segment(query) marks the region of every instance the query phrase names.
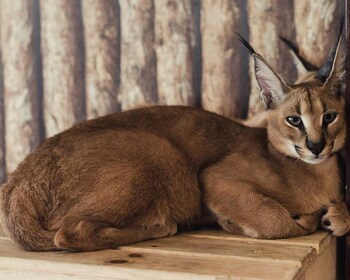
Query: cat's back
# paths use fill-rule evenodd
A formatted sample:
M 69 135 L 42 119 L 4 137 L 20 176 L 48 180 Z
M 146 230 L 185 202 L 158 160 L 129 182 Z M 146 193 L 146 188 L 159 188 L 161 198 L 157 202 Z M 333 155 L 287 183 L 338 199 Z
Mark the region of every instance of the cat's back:
M 61 142 L 61 146 L 67 149 L 73 145 L 80 147 L 83 142 L 87 145 L 96 145 L 96 141 L 99 142 L 102 150 L 104 141 L 123 141 L 123 137 L 118 137 L 126 133 L 134 135 L 137 139 L 134 144 L 135 148 L 140 144 L 150 138 L 168 142 L 177 149 L 183 152 L 194 165 L 201 165 L 206 162 L 216 160 L 221 157 L 226 153 L 236 144 L 241 142 L 245 134 L 250 133 L 248 128 L 240 124 L 214 113 L 195 108 L 182 106 L 153 106 L 155 107 L 142 108 L 119 113 L 112 114 L 107 116 L 83 122 L 60 134 L 48 141 L 47 147 L 57 147 L 58 142 Z M 153 147 L 148 148 L 160 149 L 157 146 Z
M 57 171 L 57 166 L 64 167 L 68 161 L 74 167 L 78 164 L 95 164 L 86 160 L 102 160 L 107 157 L 117 157 L 121 152 L 126 156 L 137 153 L 139 157 L 149 154 L 159 154 L 159 150 L 166 150 L 165 146 L 170 147 L 184 156 L 192 166 L 198 169 L 202 166 L 218 160 L 227 154 L 238 143 L 242 143 L 249 128 L 216 114 L 196 108 L 181 106 L 156 106 L 154 107 L 142 108 L 114 114 L 83 122 L 46 140 L 38 149 L 26 158 L 15 172 L 14 176 L 24 178 L 39 173 L 45 176 L 50 176 Z M 91 158 L 86 158 L 88 153 Z

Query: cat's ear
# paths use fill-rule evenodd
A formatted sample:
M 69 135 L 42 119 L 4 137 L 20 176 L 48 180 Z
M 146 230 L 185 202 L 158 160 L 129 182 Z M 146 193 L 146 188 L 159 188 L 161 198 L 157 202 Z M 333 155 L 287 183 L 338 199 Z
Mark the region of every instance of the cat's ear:
M 255 64 L 255 76 L 261 91 L 261 97 L 265 104 L 267 109 L 273 108 L 277 106 L 284 99 L 286 95 L 289 91 L 289 87 L 277 73 L 273 69 L 261 56 L 257 55 L 253 55 Z
M 340 27 L 340 31 L 338 37 L 329 54 L 325 62 L 318 72 L 316 78 L 323 82 L 323 87 L 333 88 L 338 89 L 334 92 L 337 94 L 340 94 L 341 89 L 345 84 L 345 65 L 346 53 L 344 44 L 341 39 L 342 35 L 343 23 L 341 23 Z
M 247 48 L 254 59 L 254 66 L 256 79 L 260 88 L 261 92 L 261 97 L 266 106 L 267 109 L 275 108 L 284 99 L 290 88 L 285 82 L 266 61 L 263 57 L 256 53 L 252 46 L 240 35 L 237 33 L 242 44 Z

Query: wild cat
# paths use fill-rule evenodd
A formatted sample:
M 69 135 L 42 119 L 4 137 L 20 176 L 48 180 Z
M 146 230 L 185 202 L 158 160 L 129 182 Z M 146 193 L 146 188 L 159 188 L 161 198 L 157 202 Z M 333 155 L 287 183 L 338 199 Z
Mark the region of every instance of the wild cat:
M 210 112 L 182 106 L 145 108 L 110 115 L 81 123 L 47 140 L 21 163 L 6 184 L 1 187 L 0 197 L 2 225 L 10 237 L 25 249 L 37 251 L 56 250 L 88 251 L 110 248 L 154 238 L 159 238 L 175 234 L 178 228 L 190 228 L 200 224 L 209 217 L 220 224 L 226 231 L 258 238 L 282 238 L 309 234 L 314 231 L 322 220 L 323 226 L 337 236 L 347 233 L 350 228 L 350 218 L 341 194 L 341 176 L 337 153 L 344 145 L 346 129 L 345 124 L 344 99 L 341 93 L 344 58 L 340 55 L 339 38 L 329 57 L 314 79 L 300 84 L 288 85 L 252 47 L 242 39 L 251 52 L 255 62 L 255 73 L 267 111 L 267 128 L 251 128 Z M 322 212 L 325 206 L 327 213 Z

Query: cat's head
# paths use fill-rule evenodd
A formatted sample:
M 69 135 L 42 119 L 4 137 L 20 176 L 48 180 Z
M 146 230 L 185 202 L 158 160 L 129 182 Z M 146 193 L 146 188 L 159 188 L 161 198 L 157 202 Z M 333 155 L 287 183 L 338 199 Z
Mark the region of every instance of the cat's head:
M 343 148 L 346 134 L 344 89 L 345 63 L 345 57 L 344 52 L 341 46 L 341 31 L 337 40 L 327 58 L 325 63 L 316 73 L 314 78 L 306 82 L 293 85 L 287 84 L 277 72 L 267 63 L 263 57 L 256 53 L 252 47 L 241 37 L 241 41 L 249 50 L 254 59 L 255 67 L 255 76 L 261 91 L 261 98 L 266 106 L 267 112 L 268 132 L 269 140 L 274 147 L 280 152 L 286 155 L 303 160 L 305 162 L 313 164 L 321 163 L 333 154 Z

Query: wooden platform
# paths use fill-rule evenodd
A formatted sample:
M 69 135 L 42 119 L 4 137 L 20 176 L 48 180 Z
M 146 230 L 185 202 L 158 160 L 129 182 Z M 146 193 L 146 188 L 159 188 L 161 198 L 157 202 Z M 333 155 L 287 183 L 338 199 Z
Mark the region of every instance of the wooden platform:
M 117 250 L 107 250 L 95 252 L 81 253 L 55 252 L 46 253 L 26 252 L 16 246 L 0 231 L 0 280 L 25 279 L 48 279 L 52 280 L 79 279 L 238 279 L 306 279 L 313 280 L 317 279 L 330 280 L 335 279 L 336 253 L 335 239 L 325 232 L 318 232 L 313 235 L 285 240 L 259 240 L 227 234 L 221 230 L 204 230 L 196 232 L 190 232 L 179 234 L 173 237 L 148 241 L 129 246 L 124 246 Z

